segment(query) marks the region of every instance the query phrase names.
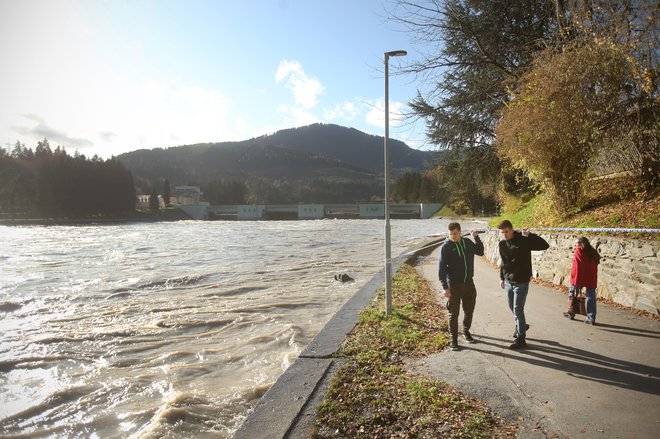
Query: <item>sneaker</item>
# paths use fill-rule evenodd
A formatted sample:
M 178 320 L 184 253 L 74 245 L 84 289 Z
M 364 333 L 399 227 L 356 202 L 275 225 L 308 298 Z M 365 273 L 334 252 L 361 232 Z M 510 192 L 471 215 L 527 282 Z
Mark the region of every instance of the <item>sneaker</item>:
M 464 332 L 464 336 L 465 340 L 469 343 L 475 343 L 475 342 L 474 338 L 473 338 L 468 330 L 465 330 Z
M 457 341 L 452 341 L 450 344 L 450 349 L 453 351 L 458 351 L 459 349 L 459 347 Z
M 525 339 L 520 338 L 516 338 L 516 339 L 513 344 L 510 345 L 510 349 L 517 350 L 526 348 L 526 343 Z
M 596 324 L 596 322 L 590 319 L 585 319 L 584 322 L 586 324 L 595 326 Z
M 563 316 L 570 319 L 571 320 L 573 320 L 575 316 L 575 314 L 567 312 L 563 312 Z
M 512 336 L 514 338 L 518 338 L 518 334 L 517 329 L 518 328 L 514 329 L 514 332 Z M 529 330 L 530 326 L 531 325 L 527 324 L 525 325 L 526 331 Z

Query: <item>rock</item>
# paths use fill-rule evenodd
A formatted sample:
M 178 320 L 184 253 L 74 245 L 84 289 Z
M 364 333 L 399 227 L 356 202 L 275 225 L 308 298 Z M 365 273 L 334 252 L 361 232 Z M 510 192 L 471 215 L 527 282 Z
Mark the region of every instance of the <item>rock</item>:
M 352 277 L 345 273 L 341 273 L 343 274 L 337 274 L 334 276 L 335 280 L 337 280 L 343 283 L 347 282 L 351 282 L 355 280 Z

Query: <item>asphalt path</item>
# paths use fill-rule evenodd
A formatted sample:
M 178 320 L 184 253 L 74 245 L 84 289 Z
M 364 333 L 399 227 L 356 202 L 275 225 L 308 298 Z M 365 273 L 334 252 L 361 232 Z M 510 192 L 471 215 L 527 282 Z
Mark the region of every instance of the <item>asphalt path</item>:
M 524 312 L 530 328 L 527 332 L 527 349 L 519 351 L 508 349 L 513 340 L 514 322 L 504 292 L 499 286 L 499 271 L 476 256 L 475 263 L 476 307 L 471 332 L 477 343 L 469 344 L 459 336 L 460 351 L 447 350 L 412 362 L 408 366 L 414 371 L 426 374 L 447 382 L 467 395 L 484 400 L 498 416 L 520 423 L 520 438 L 618 438 L 633 439 L 660 438 L 660 322 L 603 304 L 598 302 L 596 327 L 582 323 L 585 316 L 578 316 L 572 321 L 562 316 L 567 307 L 567 296 L 559 291 L 531 283 Z M 433 285 L 440 303 L 445 304 L 438 278 L 437 249 L 431 255 L 418 265 L 418 269 Z M 462 309 L 458 326 L 462 321 Z

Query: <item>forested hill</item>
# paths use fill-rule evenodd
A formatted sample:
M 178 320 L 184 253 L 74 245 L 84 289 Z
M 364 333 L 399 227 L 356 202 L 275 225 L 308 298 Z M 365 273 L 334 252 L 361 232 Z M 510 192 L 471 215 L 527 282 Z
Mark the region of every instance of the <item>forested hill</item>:
M 118 159 L 128 167 L 136 178 L 149 180 L 155 183 L 159 179 L 167 178 L 174 184 L 199 184 L 218 179 L 238 179 L 261 178 L 272 180 L 346 179 L 373 179 L 383 171 L 383 137 L 370 135 L 354 129 L 335 125 L 315 124 L 310 126 L 283 130 L 276 133 L 238 142 L 209 143 L 134 151 L 120 155 Z M 433 153 L 415 150 L 400 141 L 392 140 L 388 142 L 393 177 L 406 170 L 423 171 L 426 163 L 433 160 Z
M 251 140 L 256 144 L 261 144 L 271 146 L 283 146 L 292 149 L 320 154 L 337 159 L 347 164 L 376 173 L 383 172 L 383 137 L 367 134 L 356 129 L 329 124 L 314 124 L 304 127 L 281 130 L 270 136 L 264 136 Z M 409 169 L 419 171 L 423 170 L 425 162 L 432 159 L 432 153 L 416 150 L 411 148 L 401 141 L 391 139 L 388 143 L 390 158 L 393 167 L 397 169 Z

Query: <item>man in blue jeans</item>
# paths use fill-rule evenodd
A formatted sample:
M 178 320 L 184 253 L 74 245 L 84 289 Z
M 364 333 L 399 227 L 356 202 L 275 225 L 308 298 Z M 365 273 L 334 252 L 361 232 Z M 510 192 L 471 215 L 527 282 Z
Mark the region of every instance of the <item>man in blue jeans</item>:
M 507 293 L 509 307 L 515 316 L 516 329 L 514 334 L 515 340 L 510 346 L 511 349 L 524 349 L 526 345 L 526 331 L 529 327 L 525 320 L 524 308 L 529 287 L 529 283 L 532 276 L 532 270 L 531 251 L 546 250 L 550 246 L 544 239 L 525 228 L 522 233 L 513 230 L 512 223 L 508 220 L 504 220 L 498 226 L 504 239 L 499 242 L 499 252 L 501 260 L 500 275 L 500 285 Z

